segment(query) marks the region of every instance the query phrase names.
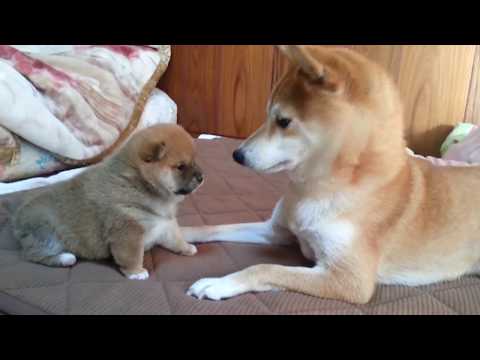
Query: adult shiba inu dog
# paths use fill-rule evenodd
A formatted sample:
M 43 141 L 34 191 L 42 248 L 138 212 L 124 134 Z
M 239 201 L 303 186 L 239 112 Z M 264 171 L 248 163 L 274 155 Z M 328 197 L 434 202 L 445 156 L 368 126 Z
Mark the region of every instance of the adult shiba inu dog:
M 402 104 L 396 86 L 384 70 L 361 55 L 347 49 L 313 46 L 279 46 L 292 63 L 291 69 L 277 85 L 270 99 L 266 123 L 234 152 L 236 162 L 259 172 L 269 173 L 287 171 L 291 179 L 288 191 L 277 205 L 269 222 L 262 223 L 182 229 L 187 241 L 194 243 L 214 241 L 229 241 L 282 244 L 297 240 L 304 255 L 316 264 L 311 268 L 270 265 L 258 265 L 224 277 L 203 279 L 193 284 L 187 293 L 196 297 L 219 300 L 250 292 L 277 290 L 290 290 L 318 297 L 341 300 L 353 303 L 368 303 L 377 283 L 415 286 L 448 280 L 480 271 L 480 192 L 474 191 L 480 187 L 480 167 L 436 167 L 426 161 L 408 156 L 403 135 L 403 115 Z
M 182 238 L 176 217 L 177 207 L 184 197 L 197 189 L 203 181 L 203 174 L 194 161 L 195 154 L 193 140 L 187 132 L 179 126 L 170 124 L 161 124 L 142 130 L 136 134 L 114 155 L 72 179 L 43 189 L 26 200 L 14 215 L 14 232 L 22 247 L 23 256 L 28 260 L 50 266 L 66 267 L 75 265 L 78 257 L 91 260 L 113 258 L 123 274 L 130 279 L 143 280 L 149 277 L 147 270 L 143 268 L 144 252 L 157 245 L 183 255 L 194 255 L 197 249 Z

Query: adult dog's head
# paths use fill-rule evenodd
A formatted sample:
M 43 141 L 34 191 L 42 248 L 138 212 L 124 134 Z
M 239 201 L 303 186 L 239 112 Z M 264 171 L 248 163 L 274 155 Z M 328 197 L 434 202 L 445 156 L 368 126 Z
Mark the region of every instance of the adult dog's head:
M 355 163 L 362 152 L 375 142 L 374 137 L 378 135 L 392 147 L 403 145 L 402 126 L 402 107 L 395 86 L 384 70 L 357 53 L 347 49 L 318 46 L 287 46 L 283 45 L 278 48 L 288 57 L 292 66 L 288 72 L 275 87 L 268 104 L 266 122 L 234 152 L 233 157 L 239 163 L 260 172 L 272 173 L 287 170 L 300 171 L 304 174 L 312 169 L 321 167 L 328 172 L 340 157 L 343 161 Z M 382 131 L 387 127 L 390 138 Z

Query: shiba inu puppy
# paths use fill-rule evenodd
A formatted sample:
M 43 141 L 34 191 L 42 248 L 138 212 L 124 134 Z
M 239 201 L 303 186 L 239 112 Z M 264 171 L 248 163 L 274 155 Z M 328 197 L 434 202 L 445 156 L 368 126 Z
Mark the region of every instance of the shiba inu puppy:
M 177 204 L 204 182 L 202 173 L 194 160 L 194 141 L 182 127 L 168 124 L 154 126 L 136 133 L 124 146 L 108 159 L 70 180 L 50 186 L 30 196 L 14 215 L 15 235 L 21 243 L 24 258 L 44 265 L 65 267 L 74 265 L 78 257 L 91 260 L 113 258 L 123 274 L 131 279 L 146 279 L 150 275 L 143 267 L 144 252 L 157 244 L 182 255 L 194 255 L 197 249 L 182 238 L 176 218 Z

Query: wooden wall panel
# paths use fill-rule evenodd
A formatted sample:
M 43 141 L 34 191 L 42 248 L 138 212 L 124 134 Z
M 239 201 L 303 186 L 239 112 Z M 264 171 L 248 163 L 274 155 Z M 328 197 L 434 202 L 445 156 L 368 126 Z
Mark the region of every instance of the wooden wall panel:
M 470 85 L 470 89 L 468 99 L 467 107 L 465 115 L 465 122 L 468 122 L 476 124 L 480 124 L 480 47 L 478 44 L 476 47 L 475 57 L 471 80 Z
M 211 46 L 173 46 L 171 65 L 160 85 L 177 103 L 179 108 L 179 122 L 193 133 L 207 132 L 232 137 L 245 138 L 264 122 L 266 104 L 271 90 L 288 68 L 288 61 L 272 46 Z M 480 122 L 480 46 L 472 45 L 459 46 L 437 45 L 346 45 L 384 66 L 398 84 L 405 106 L 406 136 L 410 146 L 417 152 L 426 155 L 438 155 L 440 145 L 454 125 L 462 121 Z
M 219 68 L 219 103 L 214 132 L 233 137 L 245 138 L 254 132 L 265 119 L 268 99 L 272 85 L 273 47 L 269 46 L 225 46 L 221 54 L 221 68 Z
M 220 64 L 218 54 L 221 49 L 217 46 L 213 45 L 196 45 L 188 46 L 178 45 L 172 47 L 172 52 L 171 61 L 167 70 L 159 85 L 176 103 L 178 108 L 178 121 L 187 129 L 193 133 L 201 133 L 212 127 L 218 113 L 219 96 L 218 79 L 220 78 L 219 71 Z
M 205 132 L 232 137 L 244 138 L 249 136 L 264 121 L 266 106 L 272 83 L 273 47 L 252 45 L 238 46 L 229 45 L 221 46 L 200 45 L 198 46 L 173 46 L 171 63 L 159 87 L 167 92 L 177 104 L 179 122 L 192 133 L 196 134 Z
M 475 51 L 475 46 L 455 46 L 433 45 L 431 46 L 402 46 L 398 84 L 405 104 L 406 135 L 410 145 L 417 152 L 430 155 L 439 155 L 439 148 L 446 137 L 456 124 L 463 121 L 465 114 Z

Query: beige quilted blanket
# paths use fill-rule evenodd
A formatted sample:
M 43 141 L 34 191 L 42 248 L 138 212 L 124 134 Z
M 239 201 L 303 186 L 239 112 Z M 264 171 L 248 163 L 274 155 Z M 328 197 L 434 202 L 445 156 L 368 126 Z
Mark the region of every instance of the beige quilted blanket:
M 292 292 L 276 292 L 244 295 L 221 302 L 201 301 L 185 295 L 186 291 L 192 283 L 201 278 L 222 276 L 254 264 L 273 263 L 295 266 L 308 264 L 297 247 L 283 247 L 218 243 L 198 246 L 199 253 L 193 257 L 179 256 L 157 247 L 145 255 L 145 266 L 150 272 L 150 279 L 144 282 L 126 280 L 110 262 L 81 262 L 71 269 L 58 269 L 25 262 L 19 258 L 18 245 L 13 239 L 9 222 L 9 213 L 17 204 L 22 195 L 0 199 L 0 312 L 15 314 L 248 314 L 272 315 L 277 314 L 349 314 L 353 315 L 392 314 L 480 314 L 480 277 L 468 276 L 456 281 L 414 288 L 398 286 L 379 286 L 372 301 L 368 305 L 357 306 L 342 302 L 316 298 Z M 231 160 L 231 154 L 238 141 L 223 139 L 214 141 L 198 140 L 198 163 L 205 171 L 206 183 L 181 206 L 179 220 L 182 225 L 222 224 L 260 221 L 268 218 L 275 204 L 286 188 L 288 179 L 284 174 L 261 176 L 237 165 Z

